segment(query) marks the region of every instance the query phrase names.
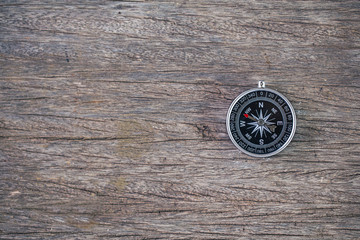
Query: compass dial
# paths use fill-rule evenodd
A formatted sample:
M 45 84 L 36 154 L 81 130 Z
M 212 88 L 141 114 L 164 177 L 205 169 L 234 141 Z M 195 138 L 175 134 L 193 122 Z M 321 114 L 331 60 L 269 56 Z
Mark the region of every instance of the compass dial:
M 250 90 L 243 93 L 236 98 L 229 109 L 227 117 L 227 130 L 230 138 L 237 148 L 249 155 L 259 157 L 267 157 L 276 154 L 285 148 L 291 140 L 295 132 L 296 122 L 296 118 L 294 110 L 289 101 L 282 95 L 276 91 L 264 88 Z

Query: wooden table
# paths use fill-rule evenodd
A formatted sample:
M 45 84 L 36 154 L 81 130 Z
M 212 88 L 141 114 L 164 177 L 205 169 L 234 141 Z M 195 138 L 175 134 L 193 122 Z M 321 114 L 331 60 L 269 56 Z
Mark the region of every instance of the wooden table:
M 0 239 L 345 239 L 360 239 L 360 233 L 360 99 L 360 26 L 360 1 L 237 1 L 233 0 L 217 1 L 30 1 L 0 1 Z M 259 159 L 240 153 L 233 145 L 226 134 L 225 117 L 229 105 L 238 94 L 257 85 L 258 80 L 266 80 L 267 86 L 281 92 L 293 103 L 298 119 L 297 131 L 293 140 L 285 150 L 271 158 Z

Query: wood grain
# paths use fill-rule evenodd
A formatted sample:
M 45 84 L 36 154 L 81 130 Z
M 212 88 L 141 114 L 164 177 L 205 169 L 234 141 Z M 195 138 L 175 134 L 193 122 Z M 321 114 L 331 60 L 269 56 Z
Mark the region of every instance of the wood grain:
M 0 1 L 0 239 L 345 239 L 360 239 L 360 157 L 359 123 L 360 83 L 359 74 L 360 34 L 359 1 L 213 1 Z M 258 80 L 266 80 L 267 86 L 281 92 L 293 103 L 298 119 L 297 133 L 291 143 L 282 153 L 266 159 L 255 159 L 241 153 L 233 146 L 226 133 L 225 116 L 230 103 L 240 92 L 256 86 Z

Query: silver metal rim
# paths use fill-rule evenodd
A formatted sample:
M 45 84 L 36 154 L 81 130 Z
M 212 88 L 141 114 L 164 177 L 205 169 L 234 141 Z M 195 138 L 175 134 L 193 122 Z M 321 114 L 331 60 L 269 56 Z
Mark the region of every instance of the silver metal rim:
M 294 109 L 292 105 L 286 97 L 280 93 L 272 89 L 266 88 L 253 88 L 242 93 L 236 97 L 230 106 L 228 110 L 226 120 L 226 124 L 227 132 L 233 144 L 242 152 L 248 155 L 255 157 L 260 157 L 260 158 L 273 156 L 274 155 L 282 151 L 290 143 L 292 139 L 295 134 L 296 128 L 296 115 Z M 288 139 L 284 144 L 284 145 L 275 151 L 267 154 L 257 154 L 249 152 L 239 146 L 233 137 L 231 133 L 230 126 L 230 115 L 233 108 L 237 101 L 245 95 L 251 92 L 255 91 L 259 91 L 260 90 L 269 91 L 274 93 L 282 97 L 289 106 L 292 114 L 293 116 L 293 128 L 289 138 Z

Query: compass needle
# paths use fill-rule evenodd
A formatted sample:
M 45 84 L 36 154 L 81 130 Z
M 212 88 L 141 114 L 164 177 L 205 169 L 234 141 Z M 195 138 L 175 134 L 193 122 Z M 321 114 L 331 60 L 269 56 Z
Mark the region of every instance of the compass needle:
M 252 116 L 248 116 L 248 118 L 256 122 L 257 121 L 259 120 L 255 119 L 256 118 Z

